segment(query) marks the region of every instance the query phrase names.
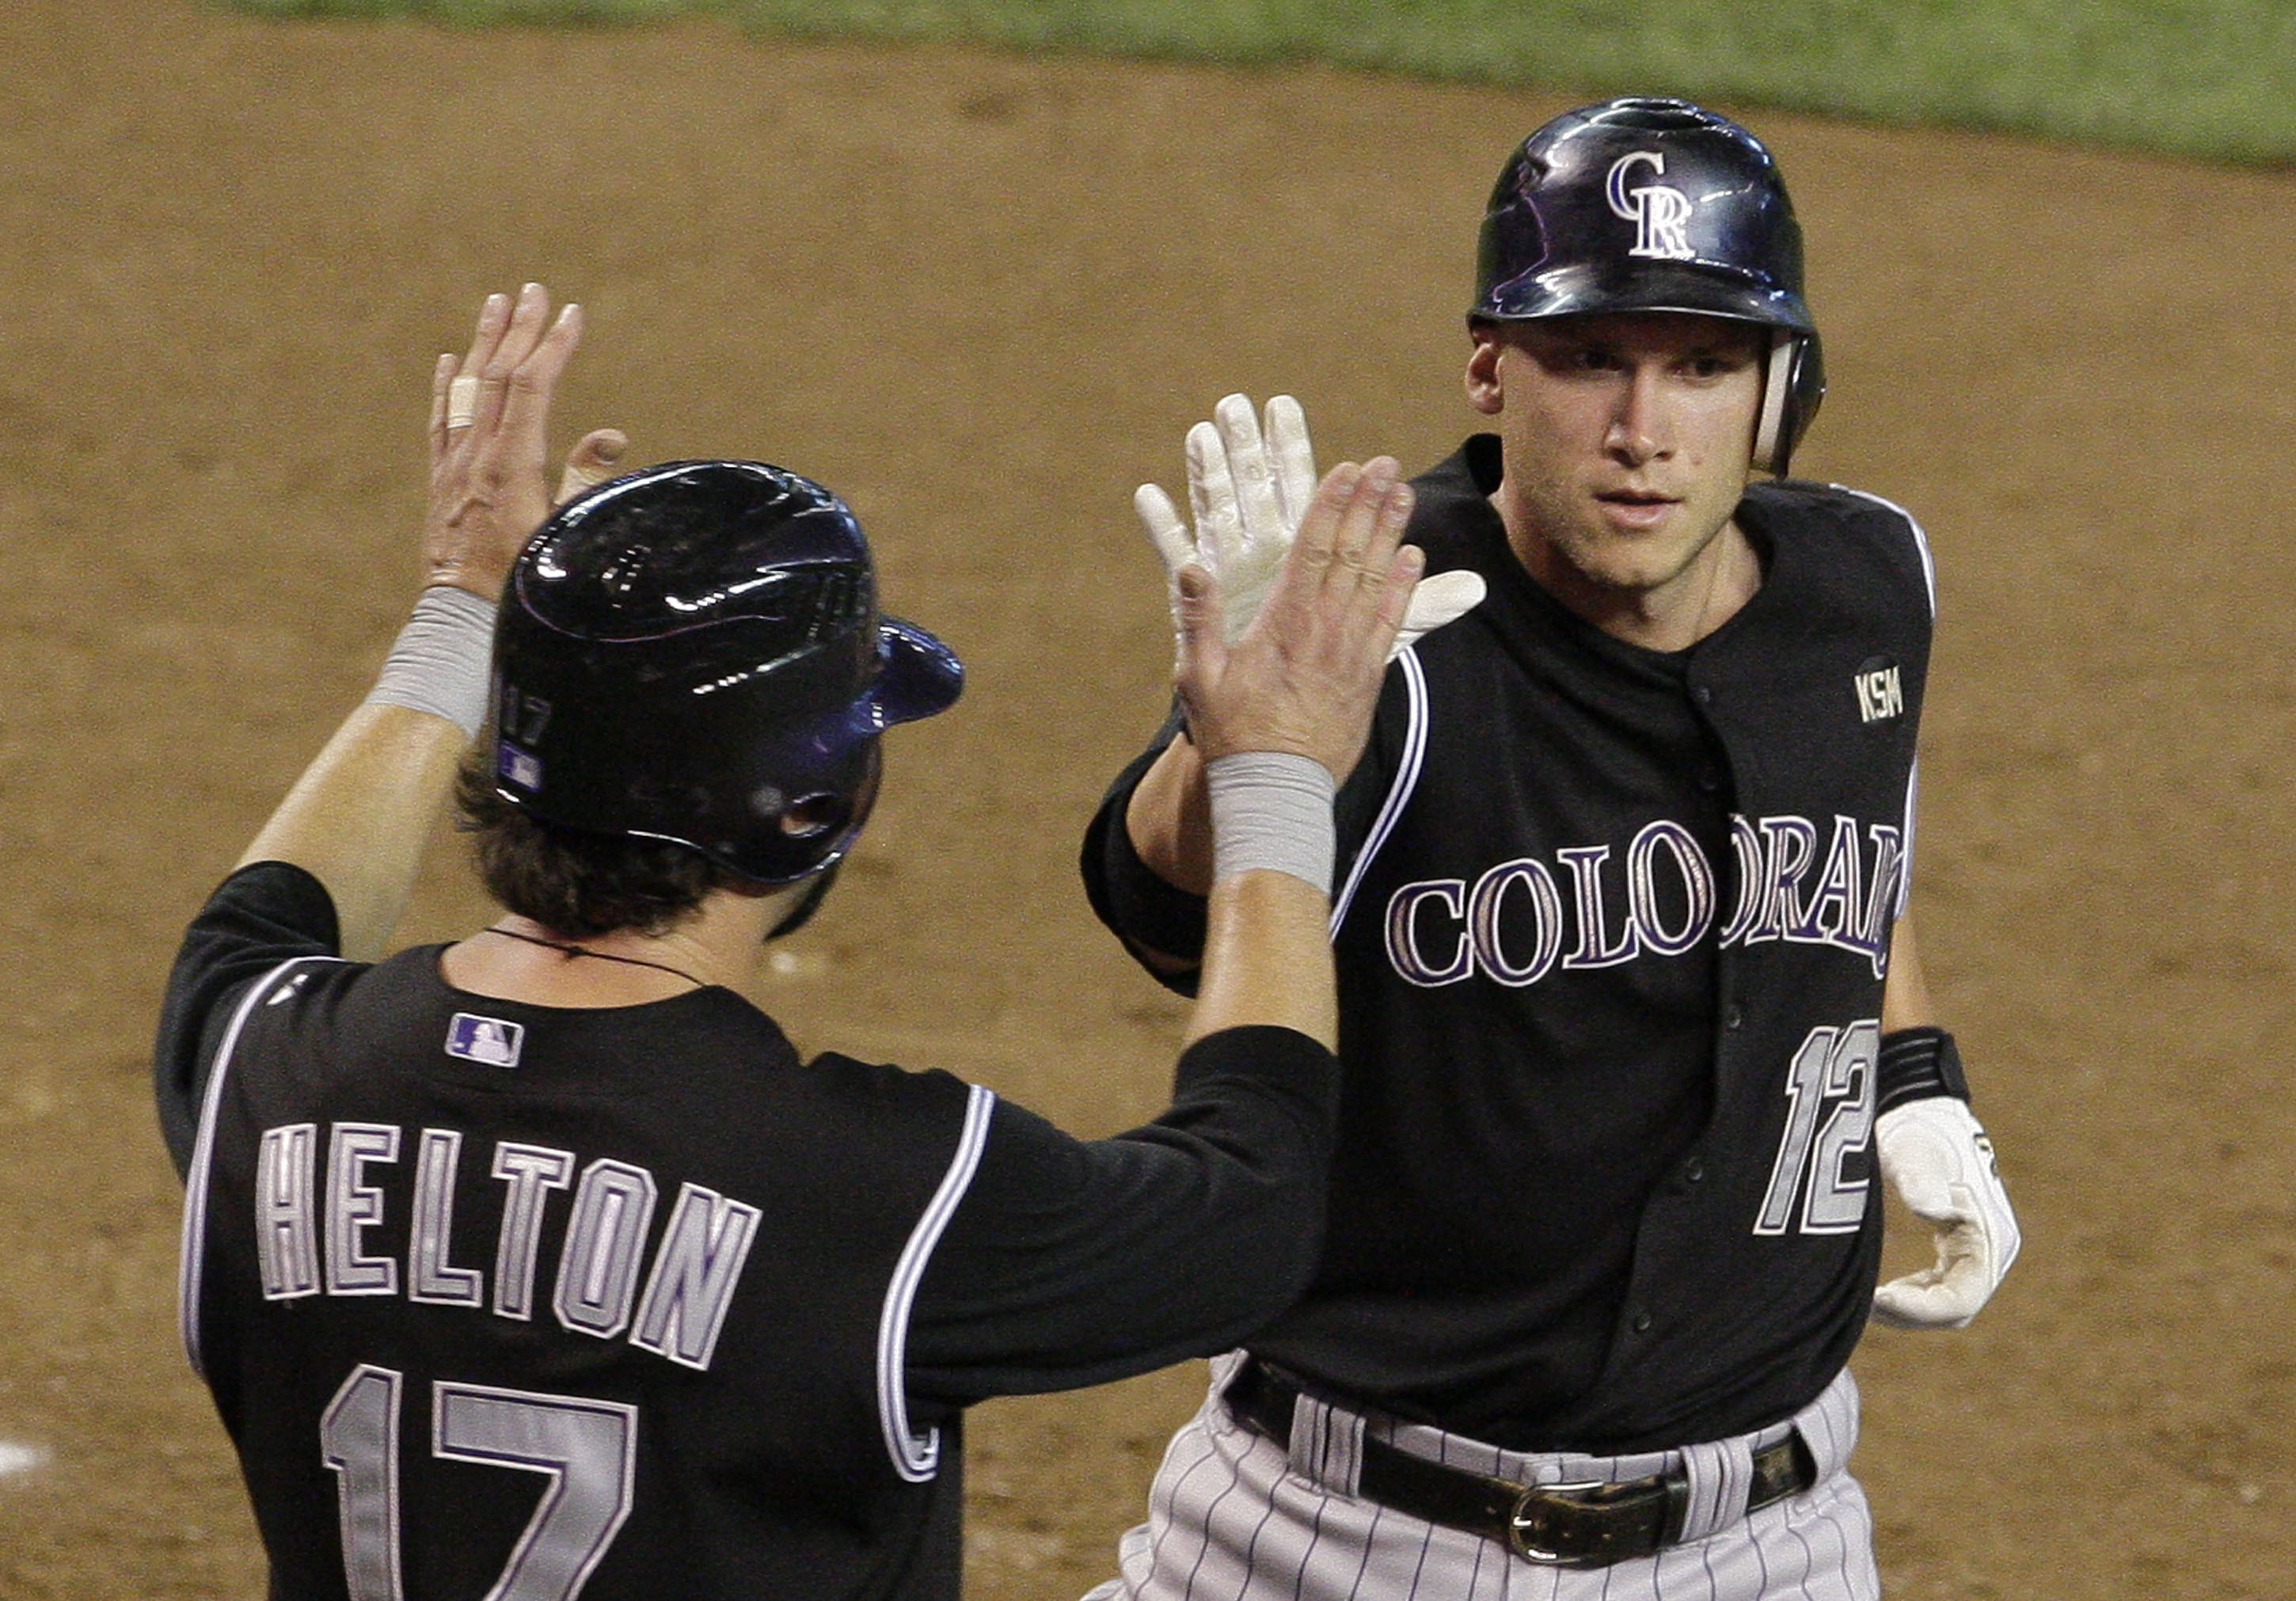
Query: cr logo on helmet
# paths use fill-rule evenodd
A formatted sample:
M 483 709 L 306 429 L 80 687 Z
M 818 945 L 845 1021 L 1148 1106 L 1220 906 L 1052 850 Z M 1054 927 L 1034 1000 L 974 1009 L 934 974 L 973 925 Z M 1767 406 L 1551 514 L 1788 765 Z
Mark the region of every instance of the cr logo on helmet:
M 1686 236 L 1693 203 L 1682 190 L 1656 184 L 1629 190 L 1624 185 L 1630 168 L 1646 164 L 1654 173 L 1663 175 L 1666 164 L 1662 152 L 1639 149 L 1618 159 L 1611 167 L 1605 183 L 1606 198 L 1613 215 L 1637 224 L 1636 242 L 1628 250 L 1630 256 L 1660 259 L 1689 260 L 1696 256 Z

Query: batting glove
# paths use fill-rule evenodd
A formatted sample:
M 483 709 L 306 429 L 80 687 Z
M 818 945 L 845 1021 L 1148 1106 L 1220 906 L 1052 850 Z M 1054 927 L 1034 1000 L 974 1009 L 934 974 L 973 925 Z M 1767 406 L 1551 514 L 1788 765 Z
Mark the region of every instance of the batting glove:
M 1988 1299 L 2018 1255 L 2021 1236 L 1999 1177 L 1993 1145 L 1966 1103 L 1953 1096 L 1934 1096 L 1901 1104 L 1881 1115 L 1874 1128 L 1881 1171 L 1911 1212 L 1933 1226 L 1938 1252 L 1936 1265 L 1882 1285 L 1874 1294 L 1874 1318 L 1887 1326 L 1907 1328 L 1965 1327 Z
M 1214 421 L 1194 424 L 1186 439 L 1189 496 L 1194 527 L 1192 534 L 1162 488 L 1145 483 L 1135 494 L 1135 508 L 1166 566 L 1168 584 L 1176 586 L 1178 571 L 1192 562 L 1206 567 L 1218 582 L 1224 600 L 1226 643 L 1235 644 L 1248 627 L 1278 574 L 1318 482 L 1303 411 L 1294 398 L 1279 394 L 1267 402 L 1265 433 L 1247 396 L 1234 393 L 1218 403 Z M 1390 658 L 1421 636 L 1462 615 L 1483 599 L 1486 586 L 1479 574 L 1462 571 L 1434 575 L 1419 582 Z

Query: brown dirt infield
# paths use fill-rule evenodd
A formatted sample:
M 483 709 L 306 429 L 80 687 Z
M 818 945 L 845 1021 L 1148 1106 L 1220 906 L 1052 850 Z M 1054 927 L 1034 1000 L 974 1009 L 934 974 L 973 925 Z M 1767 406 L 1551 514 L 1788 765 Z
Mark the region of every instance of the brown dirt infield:
M 0 1440 L 44 1449 L 47 1466 L 0 1476 L 0 1597 L 250 1597 L 260 1567 L 226 1443 L 173 1339 L 176 1190 L 147 1109 L 144 1050 L 177 928 L 369 677 L 410 595 L 426 372 L 486 290 L 539 276 L 593 315 L 563 422 L 627 426 L 640 455 L 764 454 L 838 485 L 872 527 L 890 599 L 951 637 L 974 672 L 960 713 L 896 736 L 889 798 L 832 911 L 758 993 L 804 1042 L 964 1071 L 1095 1133 L 1157 1105 L 1178 1013 L 1098 934 L 1073 881 L 1073 839 L 1103 779 L 1158 715 L 1165 644 L 1158 579 L 1126 510 L 1134 482 L 1175 474 L 1180 431 L 1229 388 L 1305 397 L 1326 460 L 1386 448 L 1423 464 L 1472 423 L 1456 387 L 1473 218 L 1507 144 L 1568 100 L 1312 72 L 1259 73 L 752 42 L 700 23 L 639 33 L 457 33 L 409 26 L 268 25 L 168 0 L 17 0 L 0 12 L 0 850 L 11 887 L 0 907 Z M 1945 603 L 1928 724 L 1919 900 L 1930 972 L 1966 1046 L 2029 1237 L 2000 1301 L 1965 1334 L 1872 1336 L 1859 1359 L 1870 1422 L 1861 1456 L 1894 1597 L 2275 1598 L 2296 1596 L 2291 942 L 2292 548 L 2284 496 L 2296 384 L 2296 177 L 1755 115 L 1797 183 L 1835 389 L 1801 464 L 1913 506 L 1933 532 Z M 1086 1396 L 984 1407 L 972 1441 L 972 1593 L 988 1599 L 1070 1597 L 1098 1578 L 1199 1375 L 1187 1368 Z M 406 936 L 451 936 L 478 910 L 446 857 Z

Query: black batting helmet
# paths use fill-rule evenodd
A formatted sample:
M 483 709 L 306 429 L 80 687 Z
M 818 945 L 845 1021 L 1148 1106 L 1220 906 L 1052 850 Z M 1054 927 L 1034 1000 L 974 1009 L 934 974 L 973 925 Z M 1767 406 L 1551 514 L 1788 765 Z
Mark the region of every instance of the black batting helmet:
M 1505 322 L 1603 312 L 1682 310 L 1758 324 L 1775 330 L 1753 456 L 1756 467 L 1781 474 L 1825 392 L 1819 339 L 1803 297 L 1801 236 L 1784 181 L 1766 147 L 1737 124 L 1683 100 L 1629 97 L 1584 108 L 1557 117 L 1529 135 L 1504 168 L 1492 193 L 1480 238 L 1477 294 L 1469 322 Z
M 611 480 L 556 511 L 521 554 L 505 590 L 495 649 L 495 787 L 504 799 L 539 819 L 574 830 L 684 843 L 749 882 L 787 884 L 836 863 L 851 845 L 875 799 L 883 729 L 946 710 L 960 694 L 962 664 L 930 633 L 878 613 L 869 549 L 855 514 L 824 486 L 775 466 L 744 460 L 668 463 Z

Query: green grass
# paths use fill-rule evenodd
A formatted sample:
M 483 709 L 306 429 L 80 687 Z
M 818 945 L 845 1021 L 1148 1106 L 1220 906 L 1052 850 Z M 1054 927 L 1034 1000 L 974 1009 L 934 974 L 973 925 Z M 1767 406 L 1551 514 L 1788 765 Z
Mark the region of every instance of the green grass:
M 1314 61 L 1447 79 L 1552 86 L 1598 94 L 1632 88 L 1890 123 L 2003 129 L 2125 148 L 2273 166 L 2296 162 L 2296 0 L 231 0 L 242 8 L 275 15 L 419 15 L 456 22 L 641 23 L 690 11 L 725 14 L 758 31 L 909 40 L 970 40 L 1002 46 L 1253 64 Z

